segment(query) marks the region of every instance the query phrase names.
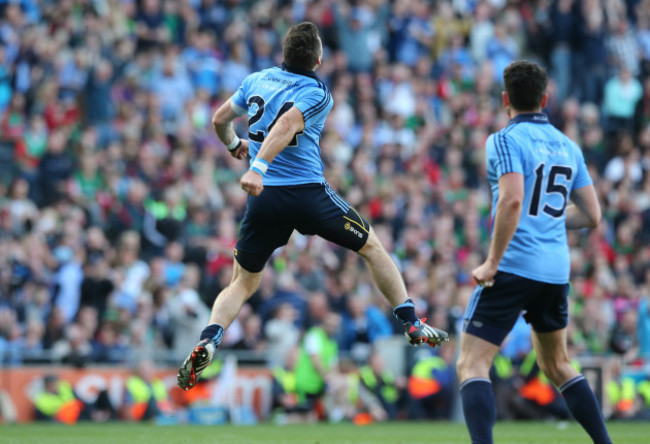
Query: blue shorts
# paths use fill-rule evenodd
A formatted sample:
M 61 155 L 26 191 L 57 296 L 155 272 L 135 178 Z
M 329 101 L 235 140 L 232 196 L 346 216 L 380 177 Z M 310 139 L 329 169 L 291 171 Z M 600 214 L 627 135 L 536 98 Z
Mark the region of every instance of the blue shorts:
M 371 225 L 351 205 L 330 188 L 328 183 L 285 186 L 265 186 L 259 196 L 249 196 L 246 209 L 235 250 L 235 258 L 240 265 L 249 272 L 260 272 L 275 249 L 281 246 L 286 245 L 294 229 L 305 235 L 317 235 L 331 242 L 354 251 L 360 250 L 368 240 Z
M 523 316 L 536 332 L 545 333 L 555 331 L 566 327 L 568 323 L 568 306 L 567 297 L 569 289 L 569 284 L 553 284 L 536 281 L 512 274 L 499 271 L 494 278 L 494 283 L 492 287 L 485 287 L 477 286 L 468 304 L 464 317 L 464 331 L 499 346 L 513 327 L 522 311 L 526 312 Z

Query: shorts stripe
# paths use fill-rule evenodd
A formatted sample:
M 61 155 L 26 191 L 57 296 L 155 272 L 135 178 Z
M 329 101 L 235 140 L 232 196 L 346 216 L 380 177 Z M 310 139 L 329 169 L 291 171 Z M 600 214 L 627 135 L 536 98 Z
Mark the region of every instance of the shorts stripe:
M 344 213 L 347 213 L 347 211 L 343 205 L 333 196 L 332 191 L 326 188 L 326 192 L 328 196 L 333 202 L 336 206 L 340 208 Z
M 329 185 L 330 184 L 325 183 L 325 190 L 328 195 L 333 202 L 345 213 L 349 212 L 350 206 L 350 205 L 337 194 L 334 190 L 333 191 Z
M 473 316 L 479 301 L 481 294 L 484 288 L 477 285 L 474 291 L 467 306 L 464 318 L 469 320 Z
M 332 191 L 332 197 L 340 203 L 345 209 L 346 213 L 348 212 L 351 206 L 333 190 Z

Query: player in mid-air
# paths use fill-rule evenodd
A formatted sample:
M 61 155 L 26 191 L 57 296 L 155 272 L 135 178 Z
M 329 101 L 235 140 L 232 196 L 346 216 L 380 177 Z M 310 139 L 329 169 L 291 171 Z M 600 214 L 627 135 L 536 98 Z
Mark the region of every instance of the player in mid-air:
M 511 119 L 507 127 L 489 137 L 486 143 L 486 158 L 488 178 L 493 197 L 493 234 L 487 259 L 471 273 L 478 284 L 466 308 L 464 330 L 461 336 L 461 351 L 457 365 L 462 403 L 467 426 L 473 443 L 492 443 L 492 429 L 496 418 L 495 403 L 489 373 L 494 357 L 522 311 L 526 320 L 532 327 L 532 340 L 540 368 L 563 395 L 572 414 L 596 443 L 611 443 L 596 399 L 585 378 L 572 367 L 569 361 L 566 344 L 568 319 L 567 300 L 570 264 L 567 230 L 596 227 L 601 217 L 600 206 L 580 148 L 572 141 L 550 124 L 542 109 L 546 104 L 547 74 L 541 66 L 527 61 L 515 61 L 504 70 L 505 90 L 502 94 L 503 102 Z
M 234 157 L 241 159 L 251 156 L 250 167 L 240 180 L 241 187 L 249 194 L 246 208 L 234 254 L 235 258 L 232 280 L 214 301 L 209 325 L 203 330 L 199 342 L 183 363 L 178 373 L 178 385 L 186 391 L 195 385 L 201 373 L 209 364 L 226 328 L 230 325 L 244 303 L 259 286 L 264 265 L 275 249 L 286 244 L 294 229 L 306 235 L 317 235 L 360 254 L 367 262 L 377 286 L 394 308 L 393 313 L 403 323 L 408 340 L 414 344 L 428 343 L 432 347 L 448 340 L 447 333 L 430 326 L 416 316 L 413 302 L 409 299 L 398 269 L 366 220 L 328 185 L 324 178 L 319 142 L 326 117 L 333 105 L 332 97 L 324 84 L 314 72 L 322 62 L 322 45 L 316 26 L 308 21 L 289 28 L 283 43 L 283 66 L 263 70 L 247 77 L 236 93 L 214 113 L 213 122 L 216 133 Z M 249 132 L 248 140 L 241 139 L 235 134 L 232 121 L 248 114 Z

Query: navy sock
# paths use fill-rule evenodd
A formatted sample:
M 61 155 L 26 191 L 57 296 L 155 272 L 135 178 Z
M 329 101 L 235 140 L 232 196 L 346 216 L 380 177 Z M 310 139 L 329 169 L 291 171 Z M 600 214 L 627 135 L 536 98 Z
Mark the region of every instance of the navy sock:
M 419 323 L 419 319 L 416 314 L 414 304 L 412 300 L 409 297 L 405 302 L 395 307 L 393 311 L 394 316 L 404 324 L 410 323 L 417 326 Z
M 211 340 L 216 349 L 220 345 L 224 332 L 223 327 L 215 323 L 216 324 L 211 324 L 204 328 L 201 334 L 200 340 L 207 339 Z
M 491 380 L 484 378 L 472 378 L 463 382 L 460 387 L 460 392 L 465 420 L 471 439 L 472 444 L 493 444 L 493 439 L 492 429 L 496 420 L 496 405 Z
M 588 383 L 583 375 L 579 375 L 564 383 L 559 389 L 565 399 L 568 407 L 574 417 L 591 437 L 594 443 L 599 444 L 611 444 L 611 440 L 608 434 L 602 414 L 595 396 Z

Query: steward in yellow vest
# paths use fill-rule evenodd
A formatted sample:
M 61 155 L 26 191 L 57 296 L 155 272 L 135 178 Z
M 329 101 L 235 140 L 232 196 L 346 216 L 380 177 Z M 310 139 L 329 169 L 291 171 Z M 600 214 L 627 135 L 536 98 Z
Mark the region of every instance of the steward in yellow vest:
M 52 420 L 67 424 L 75 424 L 79 419 L 84 408 L 84 403 L 77 399 L 69 382 L 59 379 L 53 375 L 49 375 L 44 378 L 44 389 L 36 395 L 34 399 L 34 404 L 36 411 L 36 419 L 43 420 Z
M 507 356 L 498 352 L 493 361 L 493 365 L 490 374 L 494 391 L 497 415 L 497 419 L 502 420 L 511 420 L 517 417 L 517 409 L 514 404 L 519 399 L 518 388 L 520 379 L 514 370 L 512 360 Z
M 59 379 L 54 375 L 45 375 L 42 390 L 37 393 L 33 399 L 36 420 L 54 421 L 66 424 L 74 424 L 81 420 L 104 421 L 117 418 L 117 413 L 111 404 L 106 390 L 99 391 L 95 400 L 91 403 L 86 403 L 79 399 L 74 392 L 72 385 L 67 381 Z
M 397 418 L 397 405 L 399 398 L 399 392 L 394 375 L 389 371 L 385 370 L 383 362 L 378 354 L 372 354 L 369 358 L 368 365 L 361 367 L 359 371 L 360 382 L 373 394 L 381 401 L 383 407 L 386 411 L 391 419 Z
M 449 419 L 451 414 L 451 405 L 454 391 L 452 388 L 455 377 L 454 369 L 446 360 L 439 356 L 430 356 L 418 361 L 412 369 L 408 382 L 408 392 L 413 401 L 411 416 L 417 419 Z
M 637 392 L 635 380 L 629 377 L 623 377 L 620 381 L 612 380 L 608 381 L 605 387 L 610 407 L 612 408 L 612 415 L 616 418 L 630 418 L 634 416 L 636 412 L 636 402 Z
M 325 386 L 325 376 L 335 368 L 338 357 L 338 348 L 335 337 L 340 327 L 340 316 L 334 313 L 329 313 L 325 318 L 322 325 L 313 327 L 305 332 L 301 345 L 295 368 L 296 378 L 296 389 L 299 394 L 308 398 L 315 399 L 323 394 Z
M 650 420 L 650 380 L 647 379 L 642 381 L 637 384 L 637 390 L 640 396 L 643 401 L 639 414 L 637 414 L 637 418 L 641 419 Z
M 568 419 L 570 415 L 562 397 L 554 386 L 539 368 L 536 361 L 536 353 L 533 348 L 526 357 L 520 367 L 519 371 L 525 382 L 519 390 L 521 397 L 529 401 L 531 406 L 537 406 L 530 412 L 537 412 L 533 415 L 527 415 L 532 419 L 541 419 L 550 415 L 560 419 Z M 581 370 L 581 364 L 575 359 L 571 359 L 570 363 L 579 373 Z
M 296 375 L 295 371 L 279 367 L 273 369 L 274 384 L 273 387 L 273 401 L 274 407 L 289 412 L 294 411 L 299 405 L 301 398 L 297 392 Z
M 135 374 L 129 377 L 126 382 L 127 406 L 127 413 L 128 419 L 135 421 L 140 421 L 147 420 L 164 413 L 171 413 L 172 406 L 169 400 L 167 386 L 159 379 L 150 377 L 153 371 L 153 365 L 148 362 L 141 362 L 136 370 Z

